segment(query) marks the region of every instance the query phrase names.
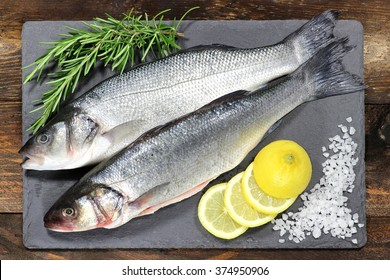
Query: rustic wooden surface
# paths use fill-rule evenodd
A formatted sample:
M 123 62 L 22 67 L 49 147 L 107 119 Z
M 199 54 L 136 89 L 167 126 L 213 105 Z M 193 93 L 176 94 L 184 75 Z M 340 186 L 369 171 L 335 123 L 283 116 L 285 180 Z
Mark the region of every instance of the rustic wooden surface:
M 207 259 L 390 259 L 390 181 L 388 168 L 390 164 L 390 78 L 390 7 L 387 0 L 329 0 L 325 1 L 315 0 L 245 0 L 182 0 L 178 1 L 156 0 L 132 0 L 128 1 L 78 0 L 49 1 L 39 0 L 1 0 L 0 5 L 0 187 L 0 259 Z M 189 250 L 185 249 L 165 250 L 45 250 L 26 250 L 22 243 L 22 177 L 20 165 L 22 159 L 17 153 L 22 144 L 21 135 L 21 30 L 24 22 L 34 20 L 89 20 L 96 16 L 103 17 L 106 12 L 116 17 L 132 8 L 139 13 L 146 12 L 151 15 L 166 8 L 172 8 L 168 18 L 178 17 L 192 6 L 201 6 L 198 10 L 192 12 L 186 19 L 231 19 L 253 20 L 272 19 L 308 19 L 328 9 L 338 9 L 341 13 L 341 19 L 355 19 L 361 21 L 364 27 L 365 73 L 365 81 L 369 86 L 365 94 L 366 112 L 366 150 L 367 222 L 368 242 L 364 248 L 357 250 Z

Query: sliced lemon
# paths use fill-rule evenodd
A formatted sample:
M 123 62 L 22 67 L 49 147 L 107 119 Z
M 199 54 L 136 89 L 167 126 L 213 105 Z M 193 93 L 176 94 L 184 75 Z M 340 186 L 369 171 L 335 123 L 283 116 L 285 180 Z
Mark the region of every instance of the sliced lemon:
M 224 239 L 233 239 L 244 233 L 248 228 L 240 225 L 233 220 L 230 216 L 224 204 L 224 192 L 226 188 L 227 184 L 222 182 L 222 184 L 218 184 L 212 187 L 205 192 L 200 200 L 198 207 L 198 217 L 203 227 L 209 232 L 215 236 Z
M 253 173 L 253 163 L 251 163 L 244 172 L 242 180 L 242 191 L 245 198 L 249 205 L 258 211 L 267 214 L 277 214 L 284 211 L 292 205 L 297 197 L 285 199 L 281 199 L 273 197 L 265 193 L 257 184 L 254 178 Z
M 263 225 L 271 221 L 277 214 L 265 214 L 258 211 L 248 204 L 242 192 L 241 180 L 242 180 L 244 172 L 241 172 L 232 178 L 227 184 L 226 189 L 224 195 L 224 200 L 225 206 L 229 214 L 234 221 L 243 226 L 248 227 L 255 227 Z
M 295 142 L 290 140 L 277 140 L 264 147 L 256 156 L 254 160 L 254 177 L 257 183 L 262 189 L 266 193 L 271 196 L 278 198 L 291 198 L 296 197 L 302 193 L 305 190 L 309 183 L 312 175 L 312 166 L 310 158 L 308 154 L 302 146 Z

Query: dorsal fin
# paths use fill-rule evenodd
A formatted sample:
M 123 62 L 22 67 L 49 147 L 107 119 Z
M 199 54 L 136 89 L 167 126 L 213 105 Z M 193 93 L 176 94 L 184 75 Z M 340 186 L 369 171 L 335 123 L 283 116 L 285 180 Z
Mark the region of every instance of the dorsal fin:
M 216 106 L 225 102 L 233 101 L 238 99 L 242 97 L 243 96 L 250 94 L 252 92 L 245 90 L 238 90 L 233 92 L 232 92 L 222 96 L 214 100 L 203 106 L 199 109 L 196 111 L 201 111 Z
M 151 129 L 140 136 L 135 142 L 142 141 L 147 139 L 158 134 L 166 128 L 170 127 L 176 123 L 186 118 L 195 113 L 198 113 L 216 106 L 225 102 L 233 101 L 243 96 L 243 95 L 250 94 L 251 92 L 244 90 L 238 90 L 225 95 L 218 98 L 205 105 L 193 112 L 191 112 L 187 114 L 168 122 L 165 124 L 157 126 Z
M 199 45 L 195 46 L 180 50 L 176 53 L 184 53 L 188 52 L 201 51 L 213 49 L 230 50 L 232 50 L 241 49 L 239 48 L 227 45 L 219 44 L 211 44 L 209 45 Z

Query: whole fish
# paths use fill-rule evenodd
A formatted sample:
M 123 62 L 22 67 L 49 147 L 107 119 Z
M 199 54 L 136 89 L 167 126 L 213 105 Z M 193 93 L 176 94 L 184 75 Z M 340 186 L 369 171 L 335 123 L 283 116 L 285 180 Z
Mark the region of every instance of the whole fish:
M 293 71 L 333 38 L 333 31 L 337 16 L 336 11 L 327 11 L 310 21 L 276 45 L 261 48 L 243 49 L 214 45 L 197 47 L 182 51 L 163 59 L 138 66 L 123 74 L 107 79 L 66 106 L 44 127 L 23 146 L 20 153 L 26 157 L 22 167 L 26 169 L 46 170 L 69 169 L 96 163 L 108 158 L 129 144 L 146 131 L 199 108 L 224 94 L 238 90 L 254 90 L 264 83 Z
M 83 231 L 101 227 L 114 228 L 123 225 L 133 218 L 142 215 L 151 214 L 160 208 L 188 197 L 199 191 L 213 179 L 237 166 L 254 147 L 258 145 L 264 135 L 273 124 L 302 103 L 324 97 L 353 92 L 363 89 L 364 85 L 359 78 L 346 72 L 341 65 L 342 56 L 351 49 L 347 45 L 347 39 L 342 39 L 331 43 L 293 73 L 258 90 L 252 92 L 244 91 L 232 93 L 218 99 L 194 112 L 149 131 L 127 147 L 106 161 L 100 163 L 74 185 L 57 200 L 44 217 L 45 228 L 57 231 Z

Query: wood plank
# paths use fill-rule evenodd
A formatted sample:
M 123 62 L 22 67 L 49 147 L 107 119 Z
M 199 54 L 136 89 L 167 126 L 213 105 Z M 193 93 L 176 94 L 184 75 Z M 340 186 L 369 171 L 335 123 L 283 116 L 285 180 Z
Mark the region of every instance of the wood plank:
M 367 215 L 372 216 L 379 216 L 383 215 L 390 216 L 390 178 L 389 174 L 390 158 L 390 150 L 379 136 L 380 128 L 383 124 L 384 119 L 390 114 L 390 106 L 382 105 L 366 105 L 366 120 L 365 124 L 366 134 L 366 177 L 367 195 L 366 199 L 367 205 Z
M 11 23 L 0 20 L 0 93 L 0 102 L 8 101 L 13 102 L 19 102 L 21 97 L 21 30 L 22 24 L 18 22 L 10 24 Z
M 390 105 L 390 92 L 386 91 L 385 91 L 381 93 L 372 92 L 368 93 L 366 91 L 365 98 L 365 104 L 368 105 L 376 105 L 374 104 L 383 105 Z
M 309 259 L 390 259 L 390 249 L 388 245 L 390 241 L 390 235 L 386 234 L 390 229 L 390 217 L 372 217 L 367 220 L 368 238 L 368 242 L 363 248 L 356 250 L 263 250 L 256 249 L 254 250 L 242 249 L 221 250 L 213 249 L 199 249 L 189 250 L 181 249 L 143 250 L 120 250 L 120 249 L 108 250 L 26 250 L 22 243 L 22 219 L 20 214 L 0 214 L 0 259 L 80 259 L 127 259 L 131 260 L 138 259 Z
M 0 137 L 0 187 L 0 212 L 22 212 L 22 170 L 20 166 L 22 159 L 18 152 L 21 146 L 21 103 L 0 102 L 0 118 L 1 122 Z

